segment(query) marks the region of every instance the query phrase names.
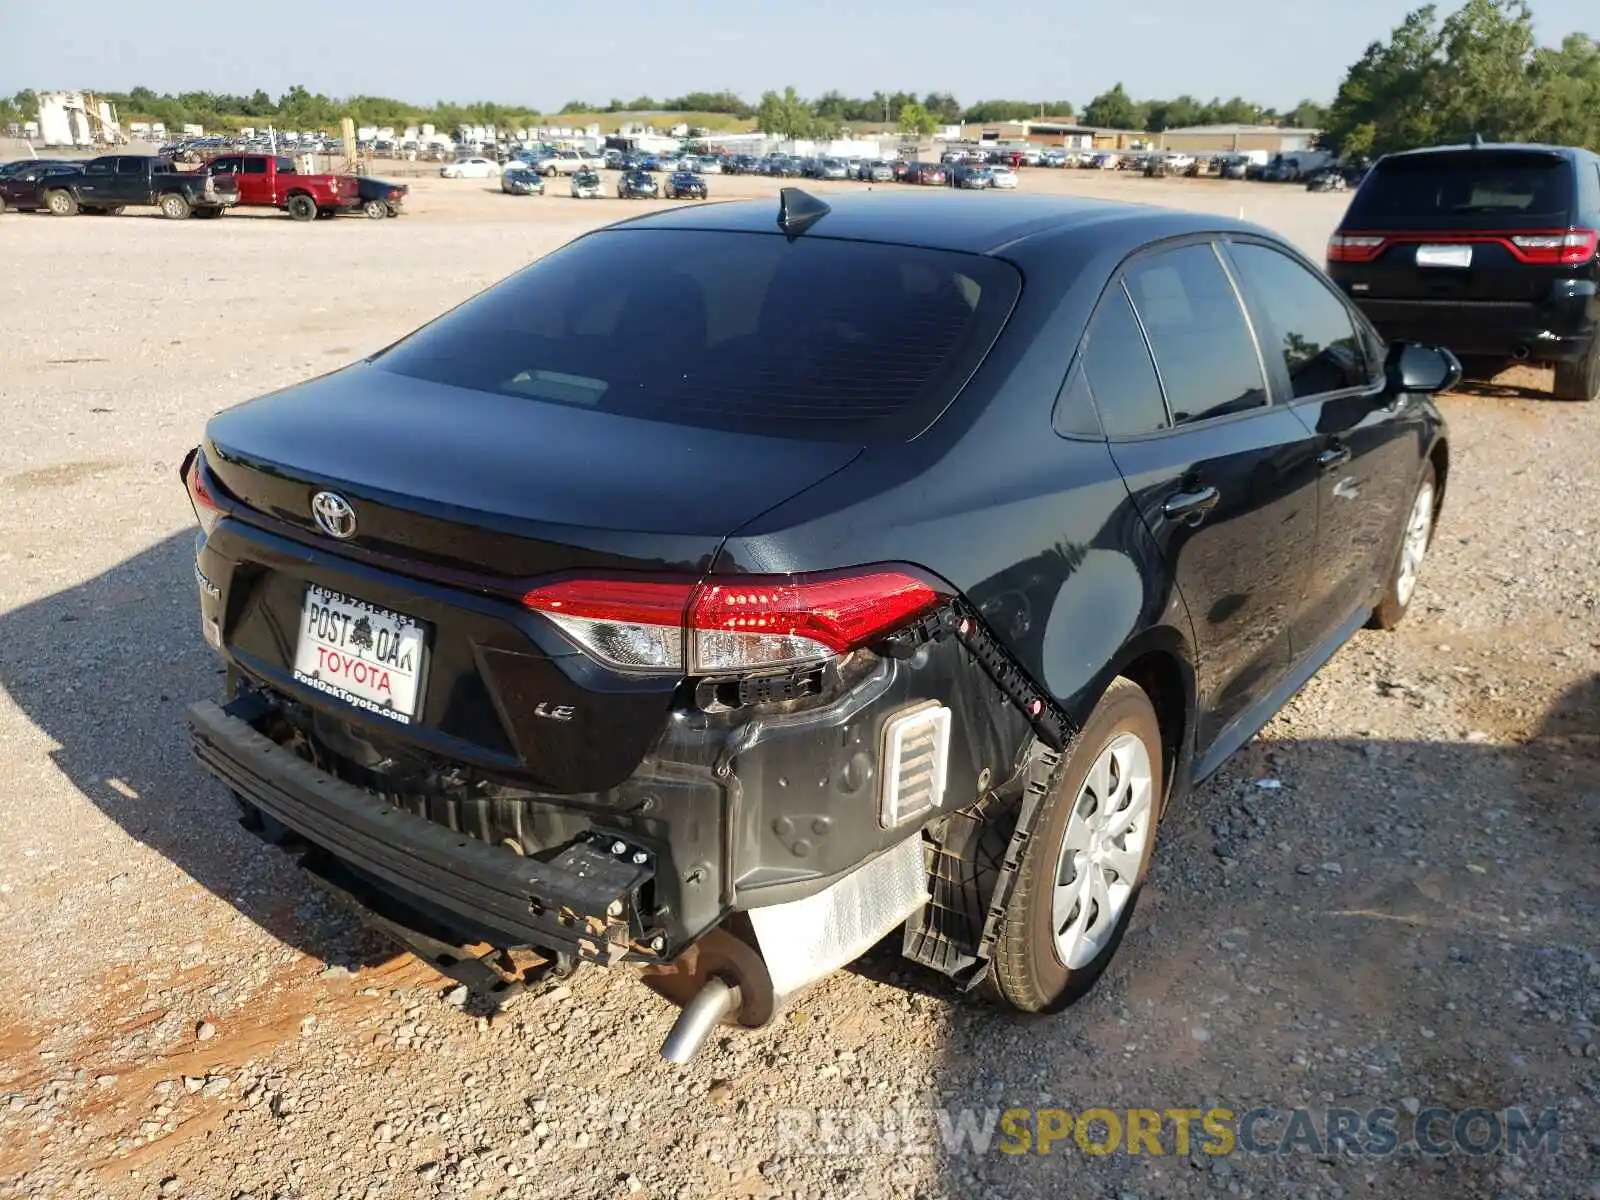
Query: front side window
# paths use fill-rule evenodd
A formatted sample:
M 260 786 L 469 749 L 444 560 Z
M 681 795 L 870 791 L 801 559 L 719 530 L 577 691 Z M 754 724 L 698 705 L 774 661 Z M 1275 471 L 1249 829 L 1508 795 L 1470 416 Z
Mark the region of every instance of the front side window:
M 280 175 L 291 174 L 297 174 L 293 158 L 287 157 L 278 157 L 276 160 L 276 173 Z
M 1126 272 L 1125 285 L 1149 342 L 1175 426 L 1263 407 L 1267 395 L 1255 344 L 1237 295 L 1213 248 L 1208 244 L 1192 244 L 1141 258 Z
M 88 163 L 84 169 L 84 175 L 89 176 L 110 176 L 113 172 L 113 161 L 108 159 L 98 159 Z
M 267 175 L 267 164 L 265 159 L 257 158 L 245 158 L 243 162 L 242 173 L 248 175 Z
M 1237 243 L 1230 248 L 1244 288 L 1251 294 L 1268 327 L 1261 330 L 1263 352 L 1275 340 L 1289 376 L 1293 396 L 1297 399 L 1366 386 L 1373 376 L 1350 312 L 1339 298 L 1304 266 L 1277 250 L 1257 244 Z

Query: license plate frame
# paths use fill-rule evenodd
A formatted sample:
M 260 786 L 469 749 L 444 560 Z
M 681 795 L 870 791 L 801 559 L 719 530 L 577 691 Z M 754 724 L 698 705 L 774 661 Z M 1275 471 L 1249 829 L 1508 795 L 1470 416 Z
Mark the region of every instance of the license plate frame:
M 1417 247 L 1415 259 L 1417 266 L 1425 268 L 1466 269 L 1472 267 L 1473 257 L 1473 246 L 1469 244 L 1444 244 L 1442 245 L 1421 245 Z
M 415 724 L 424 698 L 431 629 L 427 622 L 313 582 L 303 592 L 292 670 L 295 681 L 352 706 L 402 725 Z

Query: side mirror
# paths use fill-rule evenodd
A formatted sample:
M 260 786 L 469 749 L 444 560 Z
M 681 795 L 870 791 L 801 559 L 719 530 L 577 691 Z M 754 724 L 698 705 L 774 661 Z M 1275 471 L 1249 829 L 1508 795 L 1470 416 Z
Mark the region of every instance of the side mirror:
M 1390 393 L 1432 394 L 1452 389 L 1460 382 L 1463 372 L 1461 364 L 1455 355 L 1448 349 L 1416 343 L 1401 342 L 1390 347 L 1386 367 Z

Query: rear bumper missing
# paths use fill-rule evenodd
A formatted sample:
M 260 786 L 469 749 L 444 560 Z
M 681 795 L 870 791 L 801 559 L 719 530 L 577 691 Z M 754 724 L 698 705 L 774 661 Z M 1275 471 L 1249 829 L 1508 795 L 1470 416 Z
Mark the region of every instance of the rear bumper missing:
M 609 854 L 605 848 L 582 840 L 568 846 L 549 862 L 519 856 L 395 808 L 378 797 L 330 776 L 277 744 L 215 702 L 194 703 L 188 711 L 191 745 L 201 763 L 249 802 L 312 843 L 406 896 L 504 931 L 516 942 L 571 949 L 580 959 L 609 965 L 624 956 L 638 931 L 639 890 L 653 878 L 654 867 Z

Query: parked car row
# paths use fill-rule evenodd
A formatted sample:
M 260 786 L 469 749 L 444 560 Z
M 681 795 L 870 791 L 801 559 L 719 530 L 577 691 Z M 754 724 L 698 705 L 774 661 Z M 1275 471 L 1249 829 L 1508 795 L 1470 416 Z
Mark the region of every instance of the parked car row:
M 618 172 L 615 195 L 620 199 L 663 197 L 669 199 L 693 198 L 703 200 L 710 196 L 704 177 L 687 170 L 676 170 L 659 182 L 655 175 L 638 167 Z M 547 192 L 547 179 L 526 164 L 517 164 L 507 168 L 501 175 L 501 190 L 507 194 L 544 196 Z M 605 183 L 598 170 L 585 167 L 570 175 L 570 196 L 580 199 L 605 198 Z
M 44 211 L 56 216 L 121 214 L 130 207 L 155 207 L 169 219 L 216 218 L 236 207 L 271 207 L 303 222 L 358 211 L 374 220 L 399 215 L 408 190 L 406 185 L 355 175 L 300 173 L 292 156 L 242 153 L 215 156 L 192 170 L 181 169 L 172 159 L 146 155 L 107 155 L 83 161 L 36 160 L 0 165 L 0 210 Z

